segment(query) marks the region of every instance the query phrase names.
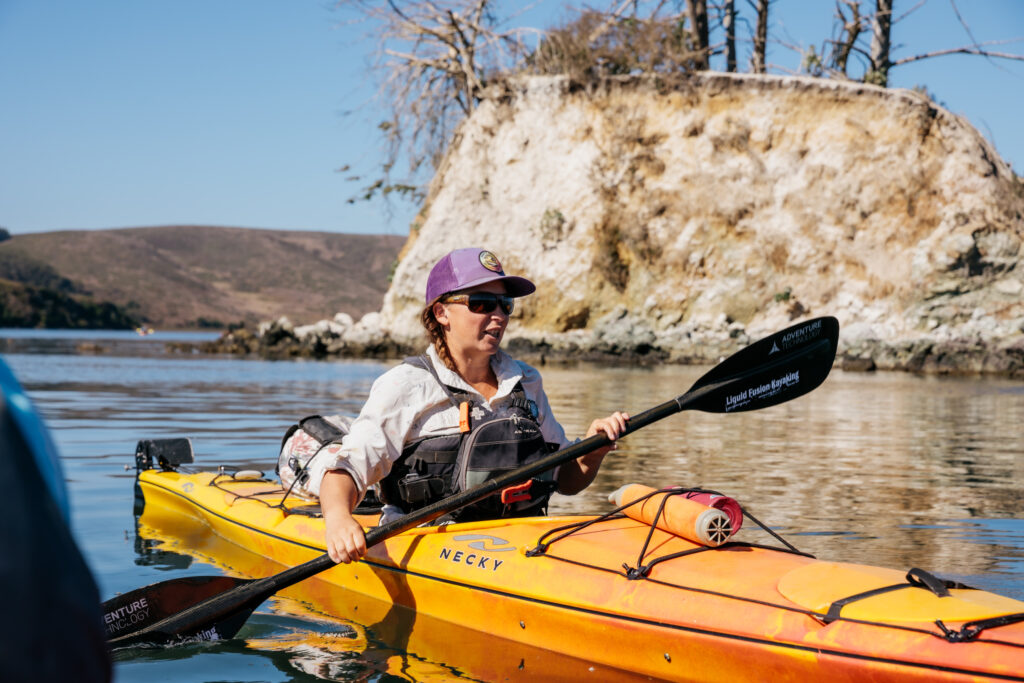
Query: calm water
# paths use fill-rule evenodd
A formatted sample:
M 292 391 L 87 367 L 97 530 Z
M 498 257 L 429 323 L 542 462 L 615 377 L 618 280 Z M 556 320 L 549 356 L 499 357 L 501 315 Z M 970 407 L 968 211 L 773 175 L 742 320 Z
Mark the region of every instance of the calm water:
M 923 378 L 901 374 L 854 374 L 837 371 L 811 395 L 768 410 L 735 415 L 679 414 L 631 435 L 606 461 L 596 484 L 579 496 L 554 500 L 553 512 L 603 512 L 607 494 L 624 483 L 703 485 L 731 494 L 801 549 L 825 559 L 861 562 L 901 568 L 917 567 L 1024 600 L 1024 462 L 1021 445 L 1024 385 L 1001 380 Z M 138 438 L 191 436 L 199 465 L 235 464 L 272 472 L 281 433 L 297 418 L 312 413 L 357 413 L 374 379 L 391 365 L 377 362 L 266 361 L 166 353 L 164 343 L 212 336 L 158 333 L 143 339 L 132 333 L 35 332 L 0 330 L 0 352 L 43 412 L 63 456 L 73 507 L 74 531 L 106 597 L 163 579 L 218 571 L 206 563 L 137 537 L 132 497 L 133 453 Z M 282 599 L 262 606 L 236 641 L 153 652 L 131 651 L 117 656 L 118 681 L 214 681 L 411 680 L 451 678 L 459 672 L 459 661 L 433 662 L 355 624 L 328 621 Z M 556 414 L 570 435 L 581 435 L 592 417 L 617 409 L 638 412 L 686 391 L 703 369 L 671 366 L 649 368 L 545 367 L 545 384 Z

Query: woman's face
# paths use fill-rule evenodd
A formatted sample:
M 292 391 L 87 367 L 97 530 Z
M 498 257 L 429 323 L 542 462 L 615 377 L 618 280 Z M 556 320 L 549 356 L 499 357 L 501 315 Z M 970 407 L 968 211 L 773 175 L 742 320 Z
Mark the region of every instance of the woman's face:
M 435 316 L 445 330 L 445 338 L 451 352 L 472 355 L 484 354 L 493 355 L 498 351 L 509 317 L 499 304 L 490 313 L 473 313 L 465 303 L 435 304 Z M 493 282 L 464 290 L 460 290 L 459 294 L 471 294 L 477 292 L 484 292 L 502 295 L 506 293 L 504 284 L 500 282 Z

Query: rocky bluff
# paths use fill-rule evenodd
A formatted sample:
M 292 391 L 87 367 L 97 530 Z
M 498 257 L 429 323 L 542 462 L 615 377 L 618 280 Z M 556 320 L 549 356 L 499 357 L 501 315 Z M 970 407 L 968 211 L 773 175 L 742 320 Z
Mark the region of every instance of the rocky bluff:
M 1020 268 L 1024 212 L 1024 186 L 986 140 L 967 122 L 916 92 L 821 79 L 704 73 L 677 81 L 631 78 L 582 85 L 555 76 L 515 80 L 492 94 L 461 127 L 433 181 L 429 197 L 404 248 L 381 312 L 360 322 L 291 329 L 282 324 L 265 324 L 263 333 L 330 353 L 386 352 L 423 346 L 418 319 L 429 266 L 452 247 L 483 246 L 497 253 L 507 270 L 536 281 L 539 291 L 522 302 L 508 331 L 509 346 L 522 355 L 647 358 L 683 362 L 712 362 L 752 340 L 810 316 L 835 315 L 841 324 L 840 354 L 846 367 L 1024 374 L 1024 269 Z

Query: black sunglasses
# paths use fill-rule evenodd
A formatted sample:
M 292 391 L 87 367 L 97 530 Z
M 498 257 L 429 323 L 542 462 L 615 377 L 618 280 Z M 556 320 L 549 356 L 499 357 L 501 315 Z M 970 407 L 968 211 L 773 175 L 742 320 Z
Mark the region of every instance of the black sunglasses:
M 500 305 L 502 310 L 506 315 L 510 315 L 514 309 L 514 298 L 507 295 L 501 295 L 489 292 L 478 292 L 469 294 L 454 294 L 443 297 L 440 303 L 456 303 L 465 304 L 471 312 L 479 314 L 489 314 L 495 311 L 496 307 Z

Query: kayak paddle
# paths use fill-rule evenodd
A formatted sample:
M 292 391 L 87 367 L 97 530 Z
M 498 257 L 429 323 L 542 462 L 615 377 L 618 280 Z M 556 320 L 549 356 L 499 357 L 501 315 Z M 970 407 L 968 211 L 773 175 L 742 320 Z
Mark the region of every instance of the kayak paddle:
M 178 578 L 147 586 L 113 598 L 103 604 L 108 633 L 108 644 L 112 649 L 144 644 L 160 645 L 232 638 L 260 604 L 278 591 L 332 567 L 335 563 L 326 554 L 272 576 L 255 580 L 218 576 Z M 668 416 L 686 410 L 720 413 L 749 411 L 773 406 L 806 394 L 821 384 L 830 372 L 837 349 L 839 325 L 834 317 L 823 317 L 801 323 L 760 340 L 730 356 L 701 377 L 685 394 L 630 418 L 623 436 Z M 521 467 L 408 514 L 392 522 L 369 530 L 366 534 L 366 548 L 481 499 L 611 443 L 605 434 L 597 434 Z

